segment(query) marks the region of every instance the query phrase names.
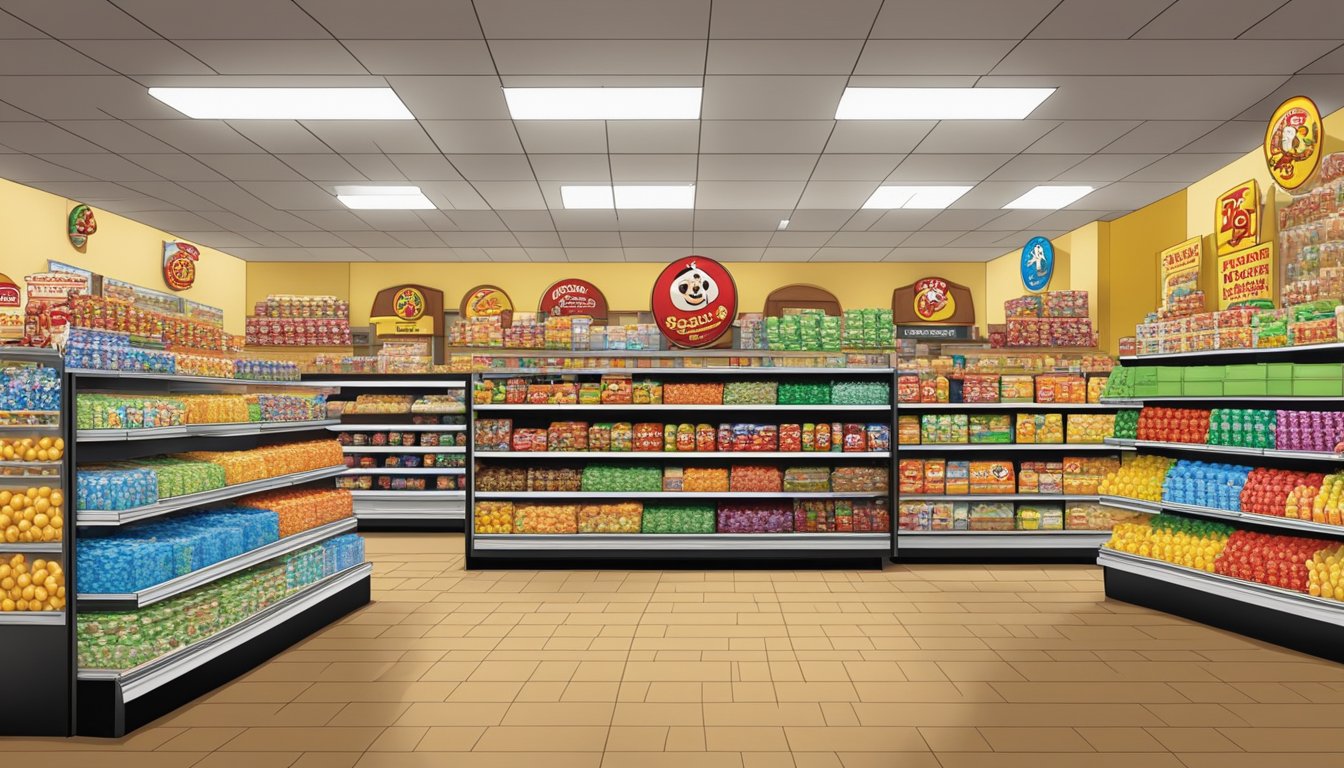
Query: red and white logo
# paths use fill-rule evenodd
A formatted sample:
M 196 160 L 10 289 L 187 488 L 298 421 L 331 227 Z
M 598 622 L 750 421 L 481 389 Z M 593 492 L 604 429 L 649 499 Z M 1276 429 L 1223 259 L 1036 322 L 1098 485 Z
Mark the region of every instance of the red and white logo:
M 673 345 L 690 348 L 705 347 L 713 344 L 729 331 L 737 313 L 737 295 L 734 281 L 726 269 L 714 260 L 699 256 L 690 256 L 670 263 L 655 281 L 651 303 L 653 314 L 661 332 Z
M 607 301 L 601 290 L 591 283 L 580 279 L 564 279 L 552 284 L 543 295 L 539 307 L 539 311 L 555 317 L 584 315 L 599 319 L 606 318 L 608 311 Z

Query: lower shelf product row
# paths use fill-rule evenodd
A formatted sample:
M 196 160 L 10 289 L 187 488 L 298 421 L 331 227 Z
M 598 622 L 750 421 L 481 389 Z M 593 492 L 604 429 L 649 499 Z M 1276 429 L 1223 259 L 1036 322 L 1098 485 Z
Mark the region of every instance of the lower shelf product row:
M 343 431 L 337 434 L 337 440 L 342 446 L 355 447 L 381 447 L 385 446 L 424 447 L 465 446 L 467 442 L 466 432 L 398 431 L 383 431 L 355 432 Z
M 80 466 L 75 478 L 77 510 L 124 510 L 153 504 L 162 499 L 214 490 L 247 482 L 341 465 L 343 457 L 340 447 L 335 440 L 321 440 L 262 447 L 248 450 L 219 452 L 199 451 L 120 462 Z
M 1118 470 L 1121 465 L 1120 459 L 1111 457 L 1065 457 L 1059 461 L 1023 461 L 999 460 L 981 461 L 934 459 L 901 459 L 898 464 L 898 485 L 901 494 L 963 495 L 968 494 L 1008 494 L 1015 493 L 1093 495 L 1106 477 Z
M 459 468 L 465 466 L 465 456 L 461 454 L 435 453 L 415 454 L 412 450 L 402 454 L 386 454 L 358 456 L 346 453 L 344 460 L 345 466 L 351 468 Z
M 476 383 L 472 397 L 476 404 L 511 404 L 524 405 L 572 404 L 645 405 L 667 404 L 688 405 L 883 405 L 890 401 L 890 386 L 885 382 L 839 381 L 830 383 L 820 382 L 735 381 L 729 382 L 663 382 L 647 379 L 633 380 L 630 375 L 615 373 L 601 376 L 601 381 L 580 382 L 534 382 L 525 378 L 489 379 Z
M 324 420 L 327 416 L 326 396 L 321 394 L 306 395 L 289 393 L 164 395 L 79 393 L 76 397 L 76 427 L 81 430 L 104 429 L 129 430 L 203 424 Z
M 1294 536 L 1268 534 L 1238 529 L 1226 524 L 1159 513 L 1145 522 L 1117 525 L 1106 548 L 1195 569 L 1338 601 L 1344 601 L 1344 577 L 1340 572 L 1344 560 L 1344 543 Z
M 593 464 L 582 468 L 531 468 L 496 466 L 481 467 L 477 471 L 475 485 L 477 491 L 502 492 L 519 491 L 574 492 L 828 492 L 886 492 L 890 486 L 886 467 L 845 466 L 832 469 L 827 467 L 789 467 L 738 465 L 730 467 L 654 467 Z
M 58 542 L 63 539 L 65 510 L 63 493 L 60 488 L 43 485 L 26 488 L 0 489 L 0 543 L 43 543 Z
M 591 424 L 583 421 L 553 422 L 546 428 L 515 428 L 512 419 L 481 419 L 476 422 L 474 442 L 476 451 L 547 451 L 570 452 L 597 451 L 642 452 L 883 452 L 891 449 L 891 427 L 885 423 L 849 423 L 833 422 L 768 424 L 760 423 L 721 423 L 717 427 L 709 423 L 612 422 Z
M 390 490 L 394 491 L 453 490 L 463 490 L 467 487 L 465 475 L 436 475 L 431 478 L 421 477 L 401 477 L 385 475 L 364 474 L 351 476 L 340 476 L 335 479 L 338 488 L 348 490 Z
M 30 563 L 24 554 L 15 554 L 6 558 L 0 547 L 0 613 L 18 612 L 63 611 L 67 601 L 65 574 L 57 559 L 48 560 L 37 558 Z
M 206 639 L 243 621 L 279 601 L 322 579 L 364 562 L 364 542 L 357 534 L 347 534 L 323 542 L 146 608 L 134 611 L 80 613 L 77 619 L 77 650 L 79 667 L 83 669 L 129 669 L 153 660 L 178 649 Z
M 1052 503 L 900 501 L 898 505 L 898 529 L 902 531 L 958 531 L 1075 530 L 1108 531 L 1116 524 L 1146 517 L 1146 514 L 1112 509 L 1091 503 Z
M 976 414 L 954 413 L 928 413 L 920 415 L 900 415 L 897 421 L 897 440 L 899 445 L 1020 444 L 1099 444 L 1116 433 L 1116 413 L 1026 413 L 1012 414 L 996 413 Z
M 645 504 L 638 502 L 591 504 L 529 504 L 501 501 L 477 501 L 474 510 L 474 531 L 479 534 L 539 534 L 612 533 L 677 534 L 819 532 L 886 532 L 890 530 L 890 514 L 885 498 L 868 501 L 803 501 L 702 504 Z
M 129 593 L 139 591 L 259 548 L 285 537 L 353 516 L 353 503 L 349 492 L 334 490 L 306 491 L 302 490 L 246 496 L 237 506 L 201 511 L 122 527 L 105 536 L 92 530 L 78 540 L 76 555 L 79 593 Z
M 50 462 L 52 474 L 64 455 L 65 445 L 63 437 L 44 436 L 42 437 L 0 438 L 0 463 L 19 462 Z M 34 467 L 28 469 L 25 474 L 40 474 L 44 468 Z M 10 474 L 5 467 L 0 467 L 0 475 Z

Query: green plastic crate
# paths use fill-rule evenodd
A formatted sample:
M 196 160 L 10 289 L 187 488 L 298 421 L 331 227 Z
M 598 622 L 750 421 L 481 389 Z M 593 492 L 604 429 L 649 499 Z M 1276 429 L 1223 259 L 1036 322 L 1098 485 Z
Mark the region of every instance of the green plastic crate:
M 1223 382 L 1223 392 L 1225 396 L 1266 396 L 1268 393 L 1266 380 L 1243 380 L 1229 379 Z
M 1333 379 L 1295 379 L 1292 383 L 1292 396 L 1299 397 L 1335 397 L 1344 396 L 1344 379 L 1337 378 Z
M 1185 369 L 1184 378 L 1184 382 L 1208 382 L 1215 381 L 1220 382 L 1226 378 L 1226 373 L 1225 366 L 1197 366 Z
M 1290 363 L 1270 363 L 1265 365 L 1267 372 L 1267 378 L 1273 380 L 1291 380 L 1294 376 L 1294 364 Z
M 1297 379 L 1322 380 L 1329 379 L 1339 381 L 1344 380 L 1344 368 L 1339 364 L 1321 363 L 1303 364 L 1293 364 L 1292 378 Z
M 1267 387 L 1266 392 L 1267 396 L 1282 397 L 1286 397 L 1293 396 L 1293 381 L 1286 379 L 1269 379 L 1266 383 Z
M 1157 369 L 1157 380 L 1159 383 L 1168 382 L 1183 382 L 1185 369 L 1180 367 L 1161 367 Z
M 1242 364 L 1238 365 L 1231 365 L 1225 366 L 1226 379 L 1243 381 L 1264 380 L 1267 378 L 1268 370 L 1266 366 L 1257 364 Z
M 1204 396 L 1217 397 L 1224 395 L 1224 383 L 1221 381 L 1190 381 L 1188 380 L 1183 383 L 1182 392 L 1183 396 Z

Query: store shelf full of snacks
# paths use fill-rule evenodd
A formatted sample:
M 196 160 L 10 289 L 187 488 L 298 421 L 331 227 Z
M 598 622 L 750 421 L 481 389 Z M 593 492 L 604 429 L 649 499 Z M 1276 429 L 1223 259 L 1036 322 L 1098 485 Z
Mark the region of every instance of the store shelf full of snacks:
M 340 393 L 328 404 L 339 422 L 328 429 L 341 445 L 346 469 L 337 486 L 351 490 L 361 530 L 462 530 L 470 472 L 468 378 L 454 375 L 394 375 L 306 374 L 305 381 L 340 387 Z
M 1097 499 L 1100 480 L 1120 466 L 1120 447 L 1110 444 L 1118 424 L 1130 419 L 1123 406 L 1100 402 L 1111 360 L 1097 351 L 978 349 L 944 344 L 941 356 L 903 359 L 897 379 L 897 528 L 894 553 L 898 559 L 927 561 L 1030 560 L 1092 560 L 1115 520 L 1133 514 L 1100 506 Z M 1026 297 L 1034 311 L 1041 311 L 1040 297 Z
M 70 628 L 74 622 L 73 582 L 66 579 L 73 572 L 69 480 L 65 457 L 70 430 L 64 409 L 65 392 L 61 357 L 52 350 L 0 347 L 0 647 L 13 662 L 6 674 L 6 687 L 21 692 L 25 709 L 35 716 L 0 720 L 0 736 L 67 736 L 73 733 L 74 670 Z
M 363 567 L 363 542 L 356 534 L 352 495 L 332 487 L 344 470 L 344 454 L 333 432 L 328 400 L 339 388 L 295 381 L 267 382 L 156 373 L 125 377 L 105 370 L 76 371 L 65 378 L 76 438 L 65 459 L 73 474 L 73 562 L 80 592 L 72 624 L 77 733 L 118 736 L 227 681 L 369 599 L 368 574 L 332 581 L 335 572 L 354 574 Z M 281 623 L 264 620 L 272 606 L 296 597 L 305 609 Z M 125 677 L 99 677 L 98 670 L 158 669 L 132 686 Z M 244 649 L 228 649 L 218 638 L 245 635 L 253 638 Z M 140 629 L 134 634 L 119 630 L 131 624 Z
M 512 377 L 478 376 L 473 385 L 472 453 L 473 461 L 467 559 L 474 568 L 528 562 L 558 567 L 593 560 L 660 560 L 723 565 L 764 559 L 786 561 L 846 560 L 875 565 L 890 554 L 892 371 L 888 368 L 741 368 L 716 371 L 675 369 L 619 372 L 586 371 Z

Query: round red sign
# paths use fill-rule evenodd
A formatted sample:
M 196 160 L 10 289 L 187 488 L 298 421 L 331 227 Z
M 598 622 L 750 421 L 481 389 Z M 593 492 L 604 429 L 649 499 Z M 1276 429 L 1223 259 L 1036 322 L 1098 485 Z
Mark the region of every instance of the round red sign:
M 737 315 L 737 296 L 735 284 L 729 272 L 720 264 L 712 259 L 693 255 L 673 261 L 661 273 L 655 282 L 651 302 L 652 312 L 661 333 L 674 345 L 687 348 L 707 347 L 713 344 L 729 331 Z
M 542 296 L 538 310 L 552 316 L 565 316 L 584 315 L 599 319 L 605 319 L 608 312 L 607 302 L 603 292 L 590 282 L 578 279 L 564 279 L 552 284 Z

